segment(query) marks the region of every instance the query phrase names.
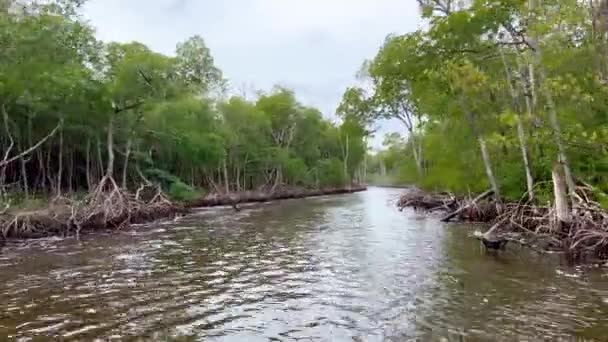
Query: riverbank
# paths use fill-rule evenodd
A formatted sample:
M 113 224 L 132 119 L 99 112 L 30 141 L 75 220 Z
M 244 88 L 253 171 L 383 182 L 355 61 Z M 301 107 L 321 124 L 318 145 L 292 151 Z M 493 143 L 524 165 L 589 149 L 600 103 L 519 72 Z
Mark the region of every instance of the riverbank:
M 301 198 L 343 194 L 365 191 L 368 187 L 359 185 L 354 186 L 339 188 L 307 189 L 303 188 L 288 188 L 278 189 L 270 193 L 261 191 L 248 191 L 226 194 L 211 194 L 202 198 L 190 201 L 185 205 L 190 208 L 199 207 L 207 207 L 231 205 L 246 203 L 259 203 L 277 200 L 294 199 Z
M 543 252 L 554 252 L 563 253 L 571 260 L 608 260 L 608 212 L 603 209 L 586 194 L 577 190 L 576 199 L 571 206 L 571 215 L 568 221 L 560 220 L 554 206 L 550 205 L 545 206 L 527 202 L 500 202 L 493 199 L 491 190 L 473 197 L 456 196 L 449 193 L 426 193 L 417 189 L 410 189 L 401 196 L 397 206 L 402 210 L 407 207 L 427 212 L 441 214 L 441 221 L 446 222 L 453 221 L 483 223 L 488 225 L 487 232 L 475 234 L 486 246 L 502 246 L 510 241 Z
M 96 192 L 81 200 L 65 198 L 51 200 L 46 207 L 34 210 L 16 210 L 0 215 L 0 240 L 42 238 L 40 237 L 78 235 L 84 232 L 107 229 L 123 229 L 132 224 L 147 223 L 162 219 L 169 219 L 179 215 L 186 214 L 191 208 L 220 206 L 310 197 L 351 193 L 365 191 L 367 186 L 356 185 L 348 187 L 315 189 L 289 188 L 278 189 L 272 192 L 254 191 L 249 191 L 227 194 L 210 194 L 195 200 L 184 202 L 172 202 L 159 191 L 151 195 L 145 201 L 141 191 L 133 194 L 118 189 L 108 193 Z

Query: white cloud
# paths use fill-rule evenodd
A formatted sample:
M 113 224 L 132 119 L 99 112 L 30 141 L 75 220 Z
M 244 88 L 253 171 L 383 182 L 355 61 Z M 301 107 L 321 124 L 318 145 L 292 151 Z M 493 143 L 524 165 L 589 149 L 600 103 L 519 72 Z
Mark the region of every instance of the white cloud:
M 355 82 L 355 75 L 364 59 L 373 57 L 387 35 L 415 30 L 420 24 L 416 0 L 167 0 L 90 0 L 85 7 L 84 14 L 97 29 L 99 38 L 108 41 L 141 41 L 156 51 L 168 54 L 173 53 L 176 44 L 195 34 L 200 34 L 206 41 L 220 67 L 237 90 L 244 85 L 267 89 L 276 84 L 284 85 L 294 89 L 304 103 L 318 107 L 328 116 L 332 115 L 345 88 Z M 394 124 L 382 125 L 380 132 L 395 131 Z M 383 139 L 377 138 L 375 144 Z

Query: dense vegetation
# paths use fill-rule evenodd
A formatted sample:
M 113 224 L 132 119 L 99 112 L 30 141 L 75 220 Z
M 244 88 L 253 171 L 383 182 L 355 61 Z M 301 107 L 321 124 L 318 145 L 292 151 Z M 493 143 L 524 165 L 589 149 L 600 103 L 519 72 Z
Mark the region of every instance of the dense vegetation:
M 544 203 L 551 194 L 552 171 L 562 174 L 572 194 L 575 182 L 591 184 L 602 200 L 601 193 L 608 190 L 608 52 L 608 3 L 604 1 L 548 0 L 481 0 L 463 1 L 441 0 L 418 0 L 426 23 L 425 28 L 408 34 L 389 36 L 376 57 L 364 65 L 364 71 L 373 85 L 372 90 L 355 87 L 347 90 L 343 100 L 358 109 L 359 116 L 368 122 L 380 118 L 395 118 L 403 122 L 403 134 L 387 136 L 385 149 L 369 160 L 369 172 L 396 176 L 400 182 L 417 184 L 427 189 L 448 190 L 459 193 L 480 192 L 490 188 L 504 198 L 519 199 L 526 193 Z
M 159 183 L 175 197 L 187 198 L 200 189 L 222 192 L 256 189 L 272 190 L 284 186 L 328 187 L 346 185 L 358 179 L 365 153 L 365 130 L 345 111 L 339 124 L 332 124 L 317 110 L 299 103 L 291 91 L 278 87 L 252 101 L 229 96 L 229 83 L 216 66 L 209 50 L 201 37 L 195 36 L 177 45 L 174 56 L 158 54 L 141 43 L 104 43 L 95 38 L 94 29 L 79 17 L 78 10 L 83 0 L 30 1 L 0 0 L 0 105 L 2 118 L 0 122 L 0 187 L 3 201 L 36 196 L 63 196 L 68 193 L 92 191 L 102 179 L 115 179 L 118 186 L 133 190 L 143 183 Z

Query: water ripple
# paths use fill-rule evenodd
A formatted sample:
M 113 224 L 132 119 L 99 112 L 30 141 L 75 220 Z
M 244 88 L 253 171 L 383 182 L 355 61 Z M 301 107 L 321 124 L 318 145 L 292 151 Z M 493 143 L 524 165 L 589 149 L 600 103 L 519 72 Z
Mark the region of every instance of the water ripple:
M 48 239 L 13 244 L 0 252 L 0 339 L 50 338 L 68 340 L 90 340 L 171 339 L 269 341 L 303 340 L 370 341 L 421 339 L 435 340 L 465 337 L 471 340 L 564 338 L 573 336 L 601 340 L 608 325 L 608 286 L 601 271 L 567 267 L 523 251 L 511 251 L 504 255 L 488 256 L 481 253 L 476 243 L 468 238 L 464 227 L 444 227 L 435 220 L 410 211 L 401 213 L 392 205 L 400 192 L 395 190 L 373 189 L 366 193 L 247 206 L 237 214 L 228 209 L 203 209 L 175 222 L 164 222 L 153 227 L 142 226 L 120 233 L 103 233 L 85 237 L 84 241 Z

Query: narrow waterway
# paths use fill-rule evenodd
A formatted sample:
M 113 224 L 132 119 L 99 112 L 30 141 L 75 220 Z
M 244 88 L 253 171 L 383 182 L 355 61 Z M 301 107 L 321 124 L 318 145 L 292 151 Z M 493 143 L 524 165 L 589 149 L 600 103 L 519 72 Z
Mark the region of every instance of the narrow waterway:
M 393 205 L 401 190 L 374 188 L 362 193 L 287 201 L 249 206 L 237 213 L 230 209 L 204 209 L 177 220 L 116 233 L 86 235 L 81 241 L 51 239 L 10 244 L 0 251 L 0 340 L 58 339 L 63 340 L 110 340 L 293 341 L 401 341 L 410 339 L 485 341 L 508 340 L 551 340 L 574 337 L 603 341 L 608 335 L 608 274 L 604 269 L 567 266 L 557 257 L 546 257 L 514 246 L 499 254 L 487 254 L 470 235 L 472 227 L 440 224 L 437 219 L 409 211 L 399 212 Z

